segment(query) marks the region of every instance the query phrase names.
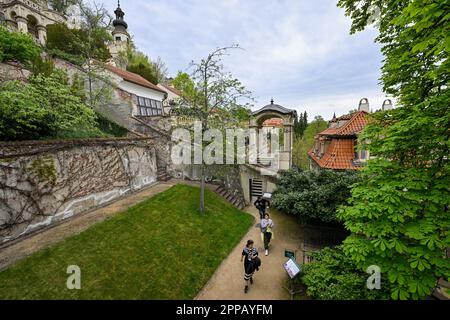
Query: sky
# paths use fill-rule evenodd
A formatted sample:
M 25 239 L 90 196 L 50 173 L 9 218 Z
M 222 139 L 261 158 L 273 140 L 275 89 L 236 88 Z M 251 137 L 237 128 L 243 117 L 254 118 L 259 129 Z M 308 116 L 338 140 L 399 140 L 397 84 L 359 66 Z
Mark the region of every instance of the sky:
M 189 72 L 190 61 L 198 61 L 216 48 L 237 44 L 244 50 L 232 50 L 230 55 L 224 59 L 225 69 L 229 71 L 250 90 L 255 98 L 253 111 L 270 103 L 272 96 L 275 103 L 300 112 L 307 111 L 310 120 L 319 115 L 329 121 L 335 112 L 338 116 L 358 107 L 360 99 L 368 98 L 373 109 L 379 109 L 386 98 L 379 83 L 382 57 L 379 45 L 373 42 L 377 34 L 375 29 L 371 28 L 355 35 L 350 35 L 350 19 L 345 17 L 344 10 L 336 6 L 337 0 L 157 0 L 122 0 L 121 4 L 130 32 L 137 47 L 152 59 L 160 57 L 166 64 L 172 77 L 179 71 Z M 117 0 L 103 0 L 105 5 L 112 13 L 117 6 Z

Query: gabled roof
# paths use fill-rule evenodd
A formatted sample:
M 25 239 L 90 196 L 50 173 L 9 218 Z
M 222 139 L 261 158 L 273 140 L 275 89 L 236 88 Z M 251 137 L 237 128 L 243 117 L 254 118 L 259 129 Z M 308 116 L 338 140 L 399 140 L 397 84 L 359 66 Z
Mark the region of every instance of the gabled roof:
M 114 73 L 120 77 L 124 80 L 153 90 L 167 94 L 168 93 L 164 90 L 155 85 L 141 76 L 137 74 L 106 64 L 106 69 Z
M 349 115 L 343 116 L 332 122 L 349 121 L 341 127 L 331 127 L 318 134 L 320 135 L 333 136 L 351 136 L 359 134 L 367 124 L 367 112 L 363 111 L 359 111 Z
M 309 150 L 308 154 L 321 168 L 339 170 L 352 169 L 356 169 L 360 168 L 353 164 L 354 156 L 354 139 L 333 139 L 328 147 L 327 151 L 320 159 L 314 154 L 313 150 Z

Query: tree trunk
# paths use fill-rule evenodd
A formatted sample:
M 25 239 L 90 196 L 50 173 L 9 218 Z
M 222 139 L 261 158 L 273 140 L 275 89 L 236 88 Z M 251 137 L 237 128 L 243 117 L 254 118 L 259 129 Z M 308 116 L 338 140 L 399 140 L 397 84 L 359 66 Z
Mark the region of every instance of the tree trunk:
M 203 163 L 201 166 L 201 181 L 200 200 L 200 212 L 203 216 L 205 213 L 205 166 Z

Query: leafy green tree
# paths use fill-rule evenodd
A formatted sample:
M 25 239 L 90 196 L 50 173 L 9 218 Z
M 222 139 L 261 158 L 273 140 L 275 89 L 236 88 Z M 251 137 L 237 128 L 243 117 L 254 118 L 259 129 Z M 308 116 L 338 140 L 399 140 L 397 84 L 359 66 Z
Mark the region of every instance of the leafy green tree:
M 448 1 L 414 0 L 405 1 L 383 0 L 340 0 L 339 4 L 353 20 L 352 32 L 363 30 L 371 22 L 375 20 L 380 33 L 377 40 L 381 44 L 385 58 L 382 70 L 382 81 L 385 91 L 398 99 L 400 108 L 374 114 L 361 139 L 370 143 L 366 147 L 374 157 L 363 170 L 361 182 L 353 189 L 350 204 L 340 210 L 339 214 L 352 234 L 344 243 L 344 251 L 362 270 L 369 265 L 378 265 L 390 283 L 392 299 L 419 299 L 430 295 L 439 277 L 450 278 L 450 263 L 446 256 L 446 248 L 450 247 L 450 188 L 450 129 L 450 90 L 449 86 L 450 72 L 450 5 Z M 373 5 L 378 7 L 380 14 L 378 19 L 372 19 Z
M 292 170 L 283 174 L 277 183 L 277 188 L 273 196 L 273 206 L 283 212 L 297 216 L 301 222 L 308 222 L 312 220 L 327 222 L 337 222 L 336 211 L 337 207 L 346 203 L 350 195 L 351 186 L 358 180 L 358 172 L 350 171 L 344 171 L 340 172 L 328 170 L 312 171 L 302 171 Z
M 172 111 L 175 115 L 188 117 L 194 120 L 201 122 L 203 133 L 212 128 L 218 129 L 224 131 L 225 125 L 235 124 L 239 124 L 240 120 L 232 117 L 233 111 L 244 107 L 248 109 L 249 104 L 242 103 L 246 100 L 251 99 L 251 94 L 239 80 L 235 78 L 229 73 L 225 72 L 222 60 L 224 55 L 228 54 L 229 50 L 239 47 L 237 46 L 217 48 L 205 58 L 198 62 L 191 62 L 192 73 L 189 78 L 184 77 L 187 83 L 193 84 L 193 91 L 185 91 L 177 106 Z M 201 174 L 200 211 L 203 215 L 205 211 L 205 200 L 204 195 L 205 191 L 206 167 L 207 165 L 203 159 L 200 165 Z
M 124 54 L 123 60 L 125 60 L 126 67 L 128 71 L 138 74 L 154 84 L 162 83 L 166 81 L 167 75 L 167 67 L 160 57 L 153 63 L 148 56 L 144 53 L 136 49 L 133 44 L 130 44 L 127 50 Z
M 369 275 L 359 269 L 352 259 L 345 255 L 341 246 L 334 248 L 326 248 L 311 254 L 313 262 L 304 265 L 300 281 L 307 286 L 307 294 L 312 298 L 322 300 L 382 300 L 389 299 L 389 287 L 385 285 L 386 279 L 381 280 L 382 286 L 382 290 L 369 290 L 366 285 Z
M 30 83 L 26 84 L 16 81 L 6 81 L 0 85 L 0 119 L 0 140 L 20 140 L 54 138 L 75 137 L 86 133 L 95 134 L 101 134 L 96 127 L 96 120 L 94 111 L 82 103 L 81 99 L 73 94 L 69 85 L 66 73 L 61 70 L 57 70 L 48 77 L 41 74 L 31 78 Z
M 293 147 L 293 163 L 299 168 L 305 170 L 309 170 L 309 165 L 308 152 L 314 145 L 314 137 L 319 133 L 323 131 L 328 127 L 328 123 L 321 117 L 317 116 L 307 127 L 304 132 L 302 137 L 296 136 Z
M 7 61 L 16 60 L 28 66 L 32 64 L 33 61 L 39 57 L 41 50 L 39 46 L 35 42 L 30 35 L 18 32 L 12 32 L 0 25 L 0 62 Z
M 147 80 L 154 84 L 159 84 L 158 79 L 156 71 L 154 68 L 151 64 L 143 63 L 135 63 L 127 65 L 127 69 L 129 71 L 138 74 Z

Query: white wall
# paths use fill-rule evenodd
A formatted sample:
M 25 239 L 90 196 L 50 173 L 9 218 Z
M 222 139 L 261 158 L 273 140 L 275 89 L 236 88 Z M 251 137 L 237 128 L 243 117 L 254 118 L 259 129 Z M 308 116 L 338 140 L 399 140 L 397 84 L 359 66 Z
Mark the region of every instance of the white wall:
M 147 98 L 159 101 L 163 102 L 162 101 L 164 100 L 165 94 L 161 92 L 137 85 L 133 83 L 127 81 L 123 81 L 119 83 L 118 87 L 123 90 L 141 97 Z

